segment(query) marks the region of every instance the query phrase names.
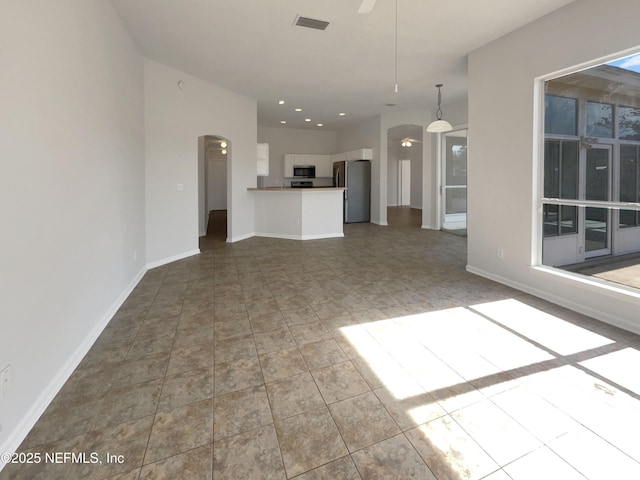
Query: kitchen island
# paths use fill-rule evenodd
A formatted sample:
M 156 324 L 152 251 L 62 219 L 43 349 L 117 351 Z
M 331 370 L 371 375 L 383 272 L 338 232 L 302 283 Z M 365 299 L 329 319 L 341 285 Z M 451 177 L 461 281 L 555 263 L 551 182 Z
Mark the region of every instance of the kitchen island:
M 303 240 L 343 237 L 343 210 L 344 188 L 321 187 L 317 188 L 247 188 L 254 195 L 254 223 L 256 236 Z

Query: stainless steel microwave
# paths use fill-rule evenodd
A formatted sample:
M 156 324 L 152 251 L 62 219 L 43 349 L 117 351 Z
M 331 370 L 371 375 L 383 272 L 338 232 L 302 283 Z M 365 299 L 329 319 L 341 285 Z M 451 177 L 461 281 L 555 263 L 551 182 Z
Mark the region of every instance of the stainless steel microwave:
M 315 165 L 293 165 L 293 178 L 315 178 Z

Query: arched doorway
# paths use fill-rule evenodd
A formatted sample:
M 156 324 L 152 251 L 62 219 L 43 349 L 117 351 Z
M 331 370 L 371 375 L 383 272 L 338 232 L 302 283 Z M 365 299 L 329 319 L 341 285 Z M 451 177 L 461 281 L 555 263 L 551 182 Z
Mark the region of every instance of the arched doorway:
M 225 243 L 227 236 L 227 196 L 228 161 L 230 157 L 231 145 L 230 141 L 222 137 L 213 135 L 208 135 L 199 138 L 199 155 L 201 165 L 199 183 L 200 187 L 199 204 L 199 242 L 200 250 L 211 250 L 215 244 Z

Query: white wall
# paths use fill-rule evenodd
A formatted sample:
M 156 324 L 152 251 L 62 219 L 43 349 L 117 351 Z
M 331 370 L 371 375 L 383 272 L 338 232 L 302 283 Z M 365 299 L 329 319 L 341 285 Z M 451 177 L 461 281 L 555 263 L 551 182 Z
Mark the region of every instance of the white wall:
M 145 255 L 144 216 L 143 61 L 109 0 L 60 0 L 53 2 L 27 0 L 16 2 L 3 2 L 0 17 L 0 155 L 4 182 L 0 194 L 3 224 L 0 246 L 0 369 L 10 363 L 13 372 L 10 390 L 0 405 L 0 452 L 12 452 L 70 374 L 142 273 Z
M 535 96 L 535 78 L 586 63 L 611 54 L 640 45 L 640 31 L 637 27 L 637 20 L 640 16 L 640 3 L 636 1 L 614 0 L 604 3 L 597 0 L 583 0 L 569 5 L 473 52 L 469 57 L 469 108 L 468 269 L 516 286 L 606 321 L 640 332 L 637 296 L 597 287 L 586 281 L 581 283 L 531 267 L 533 238 L 540 233 L 532 228 L 537 221 L 532 203 L 538 182 L 533 173 L 538 142 L 534 136 L 535 106 L 540 99 Z M 504 249 L 504 259 L 497 259 L 498 248 Z
M 387 214 L 386 210 L 387 196 L 386 128 L 383 132 L 380 116 L 374 116 L 367 120 L 344 128 L 337 132 L 337 152 L 345 152 L 362 148 L 371 148 L 373 152 L 373 158 L 371 166 L 371 222 L 382 225 L 387 225 Z
M 204 192 L 199 192 L 199 176 L 204 175 L 204 164 L 199 165 L 198 138 L 205 135 L 215 135 L 227 139 L 231 145 L 228 166 L 228 241 L 234 241 L 251 236 L 253 232 L 253 202 L 247 188 L 256 186 L 256 166 L 257 118 L 255 100 L 227 90 L 151 60 L 145 59 L 145 111 L 147 263 L 153 265 L 198 252 L 199 219 L 205 218 L 198 213 L 204 206 Z M 178 88 L 178 81 L 184 81 L 184 89 Z M 183 185 L 182 192 L 177 190 L 178 183 Z
M 310 129 L 299 129 L 263 126 L 259 125 L 257 131 L 258 143 L 269 143 L 269 176 L 263 178 L 263 187 L 280 186 L 284 180 L 287 184 L 291 181 L 284 179 L 284 154 L 336 154 L 336 140 L 337 136 L 335 131 Z

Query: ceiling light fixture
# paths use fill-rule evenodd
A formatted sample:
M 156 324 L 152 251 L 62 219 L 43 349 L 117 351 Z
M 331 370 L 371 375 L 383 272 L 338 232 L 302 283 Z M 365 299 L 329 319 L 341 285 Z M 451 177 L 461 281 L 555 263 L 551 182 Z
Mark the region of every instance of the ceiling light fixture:
M 225 155 L 227 154 L 227 150 L 226 149 L 222 149 L 221 152 L 224 156 Z
M 412 145 L 412 143 L 410 141 L 406 140 L 404 141 L 402 141 L 401 145 L 404 147 L 411 147 Z
M 437 84 L 435 88 L 438 88 L 438 95 L 437 99 L 438 105 L 438 109 L 436 115 L 437 119 L 428 125 L 426 131 L 430 133 L 436 133 L 447 132 L 452 130 L 452 126 L 448 121 L 442 120 L 441 99 L 441 92 L 440 90 L 443 84 Z
M 337 115 L 341 116 L 345 116 L 347 114 L 343 112 L 341 112 Z
M 222 148 L 226 148 L 227 147 L 227 143 L 224 141 L 223 140 L 220 144 L 220 145 Z
M 317 125 L 318 127 L 322 127 L 324 125 L 322 123 L 318 123 Z
M 305 122 L 309 122 L 312 120 L 310 118 L 306 118 L 305 121 Z
M 279 122 L 282 124 L 286 124 L 287 122 L 283 120 Z
M 297 112 L 301 112 L 303 110 L 300 108 L 295 108 L 296 113 Z
M 281 105 L 285 104 L 285 100 L 279 100 L 278 103 L 279 104 Z

